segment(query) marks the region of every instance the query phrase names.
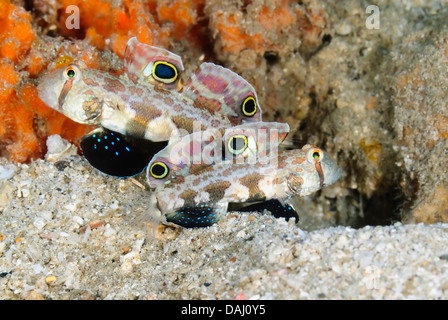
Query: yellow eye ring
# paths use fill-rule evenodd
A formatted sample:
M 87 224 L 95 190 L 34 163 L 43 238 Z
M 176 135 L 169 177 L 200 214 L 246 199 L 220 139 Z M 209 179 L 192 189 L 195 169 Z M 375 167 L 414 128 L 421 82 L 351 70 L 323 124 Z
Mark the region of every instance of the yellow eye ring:
M 170 84 L 176 81 L 178 77 L 178 72 L 176 67 L 172 64 L 168 62 L 164 61 L 158 61 L 154 63 L 154 64 L 152 72 L 153 77 L 158 81 L 168 84 Z
M 252 96 L 248 96 L 243 102 L 241 106 L 241 109 L 243 113 L 245 116 L 250 117 L 254 116 L 257 111 L 257 104 L 255 98 Z
M 308 157 L 309 161 L 314 162 L 321 162 L 324 156 L 321 150 L 317 148 L 315 148 L 308 151 Z
M 73 81 L 77 77 L 79 72 L 78 68 L 77 68 L 73 66 L 69 66 L 65 69 L 64 74 L 64 76 L 66 80 Z
M 229 138 L 227 146 L 228 148 L 233 155 L 238 155 L 242 153 L 247 149 L 248 143 L 247 137 L 245 135 L 239 134 L 241 135 L 235 135 Z M 237 147 L 241 144 L 235 139 L 242 139 L 243 141 L 243 146 L 240 148 Z
M 150 171 L 149 169 L 151 176 L 152 176 L 157 179 L 161 179 L 165 178 L 168 174 L 169 173 L 169 169 L 167 165 L 164 163 L 159 161 L 154 163 L 150 166 Z

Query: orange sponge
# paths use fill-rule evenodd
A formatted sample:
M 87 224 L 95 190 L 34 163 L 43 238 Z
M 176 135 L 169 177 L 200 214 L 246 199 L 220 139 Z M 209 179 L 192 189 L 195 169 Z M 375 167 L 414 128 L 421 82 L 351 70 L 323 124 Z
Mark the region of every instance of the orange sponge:
M 2 0 L 0 6 L 0 57 L 6 57 L 10 59 L 14 62 L 17 62 L 30 48 L 35 36 L 31 24 L 31 18 L 30 14 L 20 7 L 11 4 L 9 0 Z

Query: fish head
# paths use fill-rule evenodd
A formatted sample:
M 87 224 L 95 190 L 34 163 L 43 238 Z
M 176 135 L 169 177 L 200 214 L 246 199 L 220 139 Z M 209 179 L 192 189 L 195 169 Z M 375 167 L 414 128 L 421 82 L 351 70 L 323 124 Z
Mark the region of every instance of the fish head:
M 295 195 L 302 196 L 308 195 L 325 187 L 332 185 L 341 177 L 342 171 L 335 160 L 325 151 L 312 145 L 308 144 L 299 150 L 292 150 L 288 151 L 287 164 L 288 172 L 287 181 L 287 185 L 290 192 Z
M 83 79 L 89 70 L 83 61 L 75 60 L 64 67 L 57 69 L 45 76 L 37 88 L 40 99 L 48 106 L 77 122 L 85 124 L 96 124 L 95 120 L 99 115 L 101 107 L 98 99 L 96 99 L 92 89 L 85 83 Z

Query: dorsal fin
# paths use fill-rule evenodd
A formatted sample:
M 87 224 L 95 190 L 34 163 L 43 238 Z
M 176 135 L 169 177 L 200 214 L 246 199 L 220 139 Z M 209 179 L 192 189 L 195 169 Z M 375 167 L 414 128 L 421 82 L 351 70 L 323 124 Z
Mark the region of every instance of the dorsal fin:
M 240 163 L 245 162 L 254 163 L 274 152 L 278 152 L 278 147 L 285 139 L 289 132 L 289 126 L 287 123 L 271 122 L 255 122 L 251 123 L 247 123 L 227 129 L 225 132 L 223 139 L 223 143 L 225 150 L 225 159 L 233 159 Z M 241 143 L 239 143 L 238 139 L 242 139 Z M 242 149 L 245 143 L 247 147 Z
M 207 62 L 201 64 L 182 87 L 181 81 L 181 75 L 184 69 L 181 57 L 167 50 L 141 43 L 134 37 L 128 40 L 124 58 L 125 71 L 130 79 L 135 82 L 139 81 L 148 83 L 161 88 L 179 91 L 185 96 L 193 100 L 197 108 L 208 109 L 212 113 L 220 113 L 228 117 L 235 125 L 247 121 L 254 122 L 261 121 L 262 114 L 254 88 L 244 78 L 227 68 Z
M 194 101 L 197 107 L 206 109 L 213 113 L 218 112 L 226 116 L 235 124 L 239 124 L 245 121 L 256 122 L 262 120 L 262 114 L 254 88 L 242 77 L 229 69 L 210 63 L 206 62 L 201 64 L 186 82 L 182 89 L 182 93 Z
M 136 36 L 128 40 L 125 52 L 124 59 L 125 72 L 128 74 L 129 78 L 135 82 L 139 80 L 142 80 L 155 86 L 171 90 L 180 90 L 181 85 L 179 80 L 184 69 L 181 58 L 177 55 L 167 50 L 138 42 Z
M 176 141 L 171 141 L 169 145 L 154 155 L 147 168 L 147 177 L 149 185 L 154 188 L 169 183 L 176 183 L 183 180 L 185 176 L 194 174 L 211 165 L 225 161 L 233 161 L 239 163 L 255 163 L 261 158 L 271 155 L 271 152 L 277 152 L 278 146 L 286 137 L 289 131 L 289 125 L 284 123 L 270 122 L 257 122 L 253 123 L 247 123 L 227 129 L 223 138 L 217 130 L 209 130 L 197 132 L 184 136 Z

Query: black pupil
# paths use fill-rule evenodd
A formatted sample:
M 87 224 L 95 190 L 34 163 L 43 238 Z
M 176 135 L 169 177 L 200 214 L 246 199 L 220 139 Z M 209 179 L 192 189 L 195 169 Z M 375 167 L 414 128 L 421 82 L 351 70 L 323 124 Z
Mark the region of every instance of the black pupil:
M 157 176 L 161 176 L 165 174 L 166 168 L 163 166 L 159 164 L 157 164 L 152 167 L 152 171 L 153 175 Z
M 256 110 L 255 101 L 252 99 L 250 99 L 246 101 L 243 107 L 244 107 L 244 109 L 245 113 L 251 114 Z
M 314 152 L 313 154 L 313 158 L 317 160 L 318 158 L 319 160 L 320 156 L 318 152 Z
M 174 67 L 164 64 L 158 64 L 155 68 L 154 72 L 157 77 L 164 79 L 171 79 L 175 77 L 176 73 Z
M 233 150 L 237 151 L 241 151 L 245 146 L 245 142 L 243 138 L 235 137 L 237 138 L 233 138 L 231 142 L 232 148 Z
M 71 78 L 75 76 L 75 71 L 71 69 L 67 71 L 67 76 Z

